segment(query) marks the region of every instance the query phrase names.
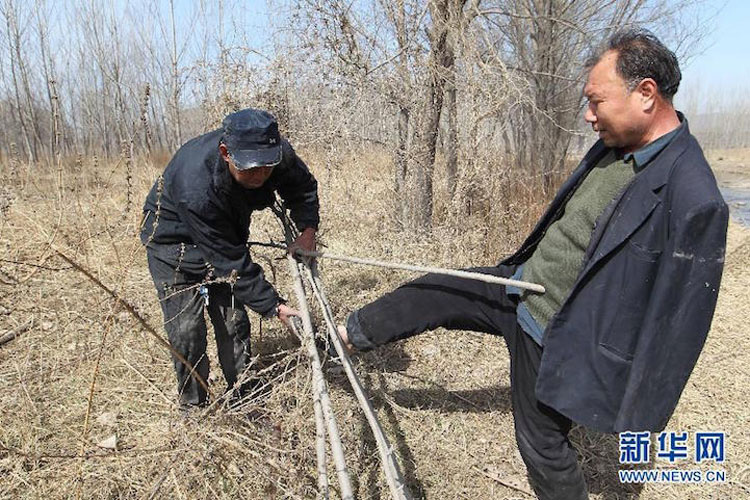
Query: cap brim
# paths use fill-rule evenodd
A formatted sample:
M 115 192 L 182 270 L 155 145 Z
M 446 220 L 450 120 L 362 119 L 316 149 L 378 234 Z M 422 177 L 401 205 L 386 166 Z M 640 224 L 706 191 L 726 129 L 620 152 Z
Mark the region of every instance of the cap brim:
M 235 167 L 239 170 L 244 170 L 256 167 L 269 166 L 274 166 L 280 164 L 282 157 L 282 150 L 280 145 L 277 147 L 260 149 L 256 150 L 237 149 L 229 152 L 231 157 L 235 163 Z

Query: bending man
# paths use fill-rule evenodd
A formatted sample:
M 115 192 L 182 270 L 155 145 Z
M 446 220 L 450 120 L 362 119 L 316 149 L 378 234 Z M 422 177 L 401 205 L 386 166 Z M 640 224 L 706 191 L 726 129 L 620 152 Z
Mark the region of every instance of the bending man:
M 298 313 L 288 307 L 265 278 L 261 267 L 250 259 L 247 245 L 251 212 L 271 206 L 275 199 L 274 190 L 281 195 L 301 233 L 294 245 L 307 250 L 315 250 L 315 235 L 319 221 L 319 205 L 316 180 L 288 142 L 280 136 L 275 118 L 263 110 L 246 109 L 226 116 L 221 128 L 192 139 L 178 150 L 147 196 L 141 238 L 147 249 L 148 264 L 162 307 L 165 328 L 171 345 L 194 366 L 198 375 L 207 380 L 209 367 L 206 355 L 207 331 L 203 314 L 206 307 L 214 328 L 220 363 L 229 388 L 234 389 L 233 398 L 241 398 L 249 388 L 249 384 L 235 388 L 238 378 L 250 361 L 250 326 L 244 306 L 267 318 L 276 317 L 288 325 L 289 317 Z M 181 406 L 187 408 L 206 404 L 207 394 L 185 365 L 173 357 Z

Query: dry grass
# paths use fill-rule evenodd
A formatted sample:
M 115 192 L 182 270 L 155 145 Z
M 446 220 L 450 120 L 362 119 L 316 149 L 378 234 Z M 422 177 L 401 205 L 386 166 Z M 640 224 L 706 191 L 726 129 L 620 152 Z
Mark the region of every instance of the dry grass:
M 108 297 L 51 253 L 50 243 L 66 250 L 126 299 L 159 330 L 161 315 L 136 233 L 140 203 L 164 161 L 135 161 L 132 192 L 134 212 L 123 214 L 128 192 L 124 163 L 71 162 L 62 166 L 22 165 L 5 175 L 0 196 L 0 333 L 33 319 L 33 328 L 0 348 L 0 498 L 215 498 L 312 498 L 316 488 L 313 413 L 310 394 L 310 371 L 292 335 L 271 322 L 252 321 L 256 365 L 274 382 L 267 396 L 235 412 L 222 408 L 209 415 L 178 416 L 174 402 L 174 377 L 168 354 Z M 440 330 L 358 357 L 357 366 L 386 431 L 399 452 L 411 490 L 428 498 L 528 498 L 492 478 L 527 489 L 525 469 L 515 446 L 509 396 L 507 351 L 501 338 Z M 480 206 L 469 216 L 441 197 L 436 202 L 438 225 L 431 241 L 393 232 L 389 216 L 392 197 L 387 155 L 379 153 L 326 155 L 302 152 L 319 180 L 323 207 L 323 241 L 332 251 L 376 258 L 456 267 L 494 263 L 517 245 L 539 215 L 547 198 L 534 195 L 535 181 L 510 182 L 508 173 L 485 170 L 463 179 Z M 747 430 L 750 347 L 746 330 L 750 318 L 746 285 L 750 279 L 750 231 L 733 225 L 721 295 L 712 333 L 669 428 L 675 430 L 724 430 L 728 432 L 727 484 L 722 486 L 646 486 L 639 498 L 741 498 L 750 495 L 750 435 Z M 388 491 L 379 468 L 376 446 L 343 375 L 333 367 L 327 375 L 358 498 L 388 498 Z M 408 274 L 323 262 L 320 269 L 338 319 L 408 278 Z M 618 483 L 617 439 L 576 429 L 574 435 L 594 499 L 631 498 L 639 492 Z M 285 264 L 273 261 L 277 254 L 267 249 L 253 251 L 283 293 L 291 295 Z M 253 239 L 278 238 L 278 228 L 269 213 L 253 219 Z M 219 396 L 225 387 L 212 349 L 212 395 Z M 117 436 L 117 451 L 96 446 L 112 434 Z M 89 427 L 84 431 L 89 402 L 91 406 Z

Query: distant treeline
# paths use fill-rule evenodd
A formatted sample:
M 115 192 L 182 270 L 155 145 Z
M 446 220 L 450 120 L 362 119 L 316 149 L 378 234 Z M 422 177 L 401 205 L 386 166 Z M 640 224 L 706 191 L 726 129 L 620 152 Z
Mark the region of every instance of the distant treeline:
M 430 228 L 435 185 L 444 186 L 450 198 L 494 172 L 510 170 L 543 178 L 548 187 L 574 148 L 584 147 L 591 139 L 581 118 L 583 61 L 593 47 L 622 26 L 647 26 L 673 47 L 693 47 L 706 30 L 697 14 L 703 6 L 694 0 L 655 0 L 615 2 L 580 0 L 271 0 L 267 17 L 246 12 L 255 5 L 237 0 L 182 2 L 151 0 L 112 2 L 81 0 L 3 0 L 0 15 L 0 150 L 3 158 L 34 161 L 78 155 L 107 157 L 173 150 L 194 135 L 217 126 L 226 113 L 249 105 L 272 110 L 296 145 L 336 150 L 371 144 L 393 153 L 393 187 L 399 201 L 396 217 L 405 227 Z M 729 137 L 720 118 L 692 125 L 714 146 Z M 726 146 L 739 144 L 747 138 L 738 138 Z

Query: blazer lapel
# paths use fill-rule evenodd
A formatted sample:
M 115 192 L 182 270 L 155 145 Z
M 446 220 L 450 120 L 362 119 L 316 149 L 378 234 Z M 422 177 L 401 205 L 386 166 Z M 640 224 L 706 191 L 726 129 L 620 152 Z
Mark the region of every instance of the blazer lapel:
M 599 261 L 615 249 L 641 226 L 651 213 L 662 200 L 655 195 L 647 178 L 638 175 L 622 194 L 617 202 L 613 203 L 609 210 L 603 214 L 592 237 L 589 249 L 592 253 L 584 270 L 584 274 Z

